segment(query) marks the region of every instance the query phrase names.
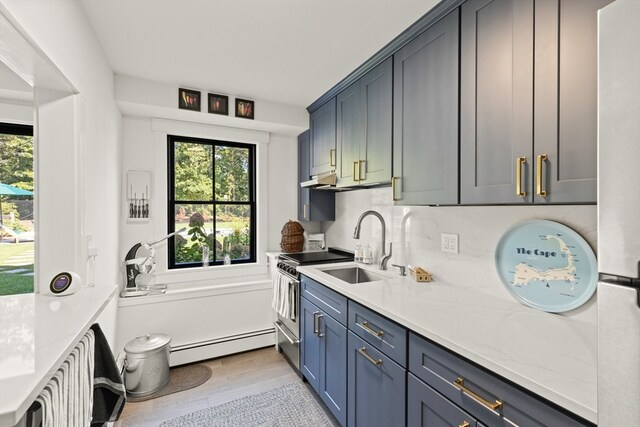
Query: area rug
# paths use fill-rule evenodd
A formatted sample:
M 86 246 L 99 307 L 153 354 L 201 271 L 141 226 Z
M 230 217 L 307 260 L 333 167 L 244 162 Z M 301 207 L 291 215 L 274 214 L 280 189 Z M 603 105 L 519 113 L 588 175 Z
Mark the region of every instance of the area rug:
M 240 426 L 247 427 L 271 426 L 276 427 L 305 427 L 309 426 L 318 427 L 331 427 L 333 424 L 307 388 L 300 380 L 266 392 L 248 396 L 219 405 L 201 410 L 163 422 L 160 427 L 236 427 Z
M 168 384 L 161 390 L 151 395 L 143 397 L 135 397 L 128 395 L 127 402 L 140 402 L 168 395 L 174 393 L 194 388 L 206 382 L 211 377 L 212 373 L 211 368 L 202 364 L 191 364 L 170 369 L 170 379 Z

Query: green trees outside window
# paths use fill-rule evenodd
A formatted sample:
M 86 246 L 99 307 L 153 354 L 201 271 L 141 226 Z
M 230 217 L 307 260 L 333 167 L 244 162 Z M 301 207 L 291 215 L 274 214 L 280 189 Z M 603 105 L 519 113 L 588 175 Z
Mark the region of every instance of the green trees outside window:
M 178 233 L 169 243 L 169 268 L 195 267 L 205 264 L 213 265 L 223 264 L 225 259 L 233 263 L 255 262 L 255 149 L 254 145 L 174 136 L 169 136 L 169 192 L 168 196 L 169 212 L 168 232 L 186 228 L 185 232 Z

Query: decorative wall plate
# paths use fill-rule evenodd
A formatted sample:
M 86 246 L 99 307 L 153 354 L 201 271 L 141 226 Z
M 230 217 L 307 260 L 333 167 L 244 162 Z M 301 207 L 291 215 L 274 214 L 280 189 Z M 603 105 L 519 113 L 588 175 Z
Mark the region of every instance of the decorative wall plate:
M 533 220 L 521 223 L 508 230 L 499 241 L 495 253 L 495 261 L 497 272 L 505 287 L 516 299 L 529 306 L 546 312 L 565 312 L 576 308 L 587 302 L 596 290 L 598 275 L 595 255 L 589 244 L 571 228 L 557 222 L 546 220 Z

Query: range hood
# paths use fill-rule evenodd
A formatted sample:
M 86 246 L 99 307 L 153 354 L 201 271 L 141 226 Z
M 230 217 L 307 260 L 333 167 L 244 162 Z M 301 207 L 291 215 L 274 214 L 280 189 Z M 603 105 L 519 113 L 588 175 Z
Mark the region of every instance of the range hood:
M 301 188 L 331 189 L 335 189 L 337 179 L 335 171 L 327 174 L 313 176 L 311 180 L 305 181 L 300 183 Z

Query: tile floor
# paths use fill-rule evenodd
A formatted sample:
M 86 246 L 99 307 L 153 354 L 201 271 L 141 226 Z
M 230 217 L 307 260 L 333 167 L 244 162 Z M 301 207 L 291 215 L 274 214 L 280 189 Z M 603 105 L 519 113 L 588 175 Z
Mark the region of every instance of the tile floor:
M 115 423 L 113 427 L 144 427 L 158 426 L 162 421 L 184 415 L 194 411 L 217 405 L 249 395 L 260 393 L 291 382 L 301 380 L 280 353 L 273 347 L 266 348 L 201 362 L 212 369 L 212 376 L 207 382 L 193 389 L 142 402 L 126 404 L 119 421 Z

